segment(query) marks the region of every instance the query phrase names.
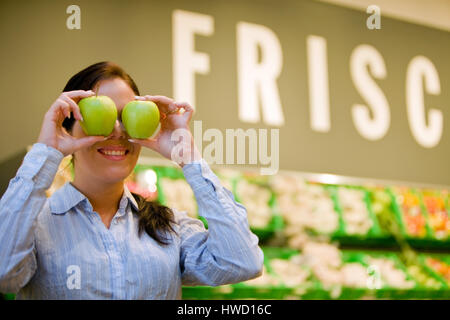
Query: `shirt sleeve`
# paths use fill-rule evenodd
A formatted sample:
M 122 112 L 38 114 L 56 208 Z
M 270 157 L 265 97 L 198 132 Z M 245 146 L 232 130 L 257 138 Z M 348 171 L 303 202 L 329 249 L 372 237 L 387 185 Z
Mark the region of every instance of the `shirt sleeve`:
M 26 155 L 15 177 L 11 180 L 7 189 L 0 201 L 0 292 L 16 293 L 27 284 L 37 269 L 34 239 L 34 226 L 38 215 L 45 203 L 46 199 L 45 191 L 50 187 L 63 156 L 61 152 L 44 144 L 36 143 Z
M 244 281 L 255 277 L 261 274 L 263 262 L 263 254 L 258 245 L 258 238 L 250 231 L 245 207 L 236 202 L 231 192 L 222 186 L 218 178 L 211 170 L 206 162 L 202 159 L 201 161 L 188 164 L 183 167 L 185 178 L 192 188 L 197 201 L 199 214 L 208 221 L 208 231 L 200 220 L 191 218 L 184 214 L 179 214 L 179 218 L 181 245 L 181 261 L 182 281 L 184 285 L 209 285 L 214 286 Z

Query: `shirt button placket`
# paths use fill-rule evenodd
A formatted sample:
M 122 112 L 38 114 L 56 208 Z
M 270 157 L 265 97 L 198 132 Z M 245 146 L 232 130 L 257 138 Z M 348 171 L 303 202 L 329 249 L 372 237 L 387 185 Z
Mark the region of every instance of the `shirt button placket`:
M 110 259 L 111 273 L 111 283 L 112 299 L 126 299 L 126 291 L 123 284 L 124 282 L 124 267 L 120 252 L 119 251 L 119 247 L 115 240 L 111 230 L 106 230 L 101 220 L 99 215 L 97 213 L 97 223 L 101 225 L 99 229 L 103 236 L 102 236 L 107 253 Z M 115 225 L 117 220 L 116 219 L 114 223 Z
M 125 292 L 122 284 L 123 280 L 122 278 L 124 275 L 123 269 L 123 265 L 121 257 L 118 246 L 115 242 L 116 242 L 111 232 L 107 232 L 106 237 L 108 245 L 107 246 L 109 255 L 111 260 L 112 274 L 112 281 L 114 290 L 113 293 L 114 298 L 119 299 L 125 299 Z

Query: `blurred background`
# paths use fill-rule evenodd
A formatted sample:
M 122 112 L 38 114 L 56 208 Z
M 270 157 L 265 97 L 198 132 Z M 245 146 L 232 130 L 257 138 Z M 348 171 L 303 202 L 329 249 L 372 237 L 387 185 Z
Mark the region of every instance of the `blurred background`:
M 256 134 L 226 149 L 222 154 L 204 155 L 222 181 L 247 208 L 250 227 L 259 236 L 265 255 L 265 267 L 262 277 L 243 283 L 218 287 L 184 287 L 184 299 L 246 298 L 267 299 L 450 299 L 450 110 L 450 0 L 374 0 L 231 0 L 153 1 L 135 0 L 53 1 L 1 0 L 0 5 L 0 37 L 3 47 L 0 53 L 2 100 L 0 170 L 0 195 L 4 192 L 19 167 L 28 147 L 36 142 L 44 114 L 73 74 L 93 63 L 109 60 L 121 65 L 135 80 L 142 94 L 166 95 L 192 104 L 196 110 L 192 127 L 198 146 L 205 150 L 211 143 L 205 132 L 221 132 L 213 136 L 225 143 L 226 130 L 240 128 Z M 127 181 L 129 189 L 198 217 L 195 199 L 180 170 L 151 151 L 143 150 L 137 167 Z M 48 195 L 72 178 L 69 161 L 65 158 Z M 269 166 L 261 154 L 261 130 L 268 132 L 267 156 L 278 172 L 263 176 L 260 169 Z M 256 161 L 249 161 L 255 143 L 259 147 Z M 239 151 L 245 155 L 246 162 L 237 164 Z M 227 162 L 229 149 L 236 152 Z

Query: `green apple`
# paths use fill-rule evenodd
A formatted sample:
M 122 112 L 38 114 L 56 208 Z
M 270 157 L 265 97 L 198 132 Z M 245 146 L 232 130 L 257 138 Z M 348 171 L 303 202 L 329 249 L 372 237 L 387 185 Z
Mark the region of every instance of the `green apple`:
M 117 109 L 113 100 L 107 96 L 92 96 L 80 100 L 78 104 L 84 121 L 81 121 L 80 124 L 86 135 L 101 135 L 106 136 L 110 135 L 114 128 L 117 117 Z
M 128 134 L 133 138 L 141 139 L 145 139 L 151 137 L 155 133 L 158 128 L 160 120 L 160 115 L 159 110 L 157 106 L 154 102 L 148 101 L 136 101 L 138 100 L 127 103 L 122 112 L 122 121 Z

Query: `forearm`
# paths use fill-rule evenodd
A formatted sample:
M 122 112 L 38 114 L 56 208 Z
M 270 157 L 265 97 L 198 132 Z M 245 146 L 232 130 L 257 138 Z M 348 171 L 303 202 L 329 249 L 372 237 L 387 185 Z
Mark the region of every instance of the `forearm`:
M 213 280 L 212 285 L 217 284 L 241 281 L 258 275 L 262 269 L 263 255 L 258 245 L 258 238 L 250 231 L 245 208 L 236 202 L 230 191 L 223 187 L 218 179 L 203 160 L 201 165 L 197 163 L 186 165 L 183 169 L 187 180 L 193 189 L 198 204 L 199 212 L 208 222 L 208 234 L 205 244 L 206 250 L 202 259 L 198 259 L 194 262 L 186 261 L 187 264 L 202 261 L 206 264 L 213 265 L 222 276 L 217 278 L 216 284 Z M 210 274 L 215 274 L 213 269 Z
M 0 289 L 12 289 L 25 284 L 24 281 L 30 278 L 35 264 L 34 249 L 34 228 L 36 219 L 46 200 L 45 192 L 52 182 L 63 155 L 59 152 L 42 144 L 36 144 L 25 157 L 23 162 L 16 175 L 10 182 L 8 188 L 0 200 Z

